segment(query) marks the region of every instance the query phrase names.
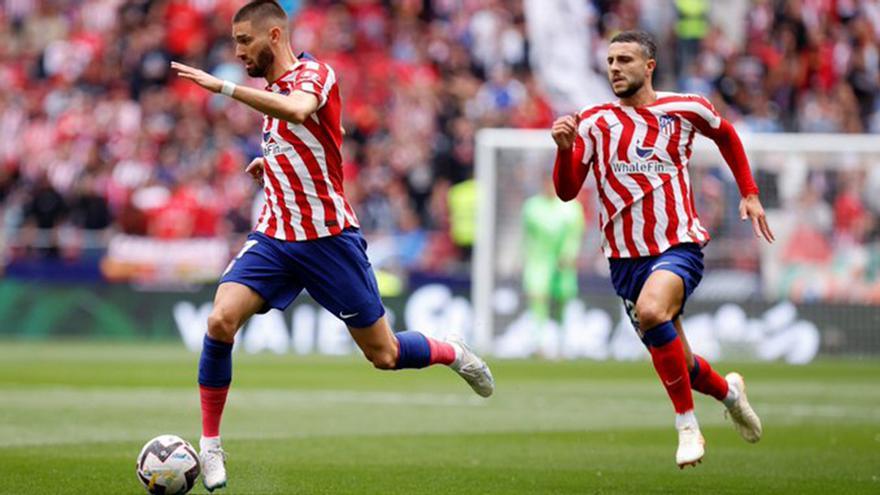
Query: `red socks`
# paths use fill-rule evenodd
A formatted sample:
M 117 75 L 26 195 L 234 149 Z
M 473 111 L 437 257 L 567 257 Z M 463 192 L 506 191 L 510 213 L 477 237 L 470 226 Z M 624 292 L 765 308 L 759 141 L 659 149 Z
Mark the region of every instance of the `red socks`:
M 426 337 L 430 348 L 430 365 L 437 364 L 451 365 L 455 359 L 455 350 L 453 346 L 445 342 Z
M 720 401 L 722 401 L 728 396 L 729 386 L 726 379 L 713 370 L 709 363 L 700 356 L 694 355 L 695 361 L 695 365 L 690 374 L 692 388 L 704 394 L 711 396 Z
M 218 437 L 221 419 L 229 387 L 218 388 L 208 387 L 200 385 L 199 387 L 201 403 L 202 419 L 202 436 L 207 437 Z
M 676 414 L 682 414 L 694 408 L 689 374 L 683 345 L 671 321 L 669 321 L 647 330 L 644 335 L 655 368 L 673 404 Z

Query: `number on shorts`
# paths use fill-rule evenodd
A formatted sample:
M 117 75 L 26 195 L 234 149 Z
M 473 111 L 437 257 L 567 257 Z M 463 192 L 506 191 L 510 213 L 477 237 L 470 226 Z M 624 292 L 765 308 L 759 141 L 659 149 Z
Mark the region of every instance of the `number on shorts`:
M 638 316 L 635 303 L 627 299 L 623 299 L 624 304 L 626 312 L 630 318 L 631 322 L 639 336 L 642 337 L 643 333 L 640 327 Z
M 258 240 L 247 240 L 242 248 L 234 258 L 230 262 L 224 271 L 221 277 L 226 275 L 232 268 L 236 261 L 242 257 L 248 250 L 258 243 Z

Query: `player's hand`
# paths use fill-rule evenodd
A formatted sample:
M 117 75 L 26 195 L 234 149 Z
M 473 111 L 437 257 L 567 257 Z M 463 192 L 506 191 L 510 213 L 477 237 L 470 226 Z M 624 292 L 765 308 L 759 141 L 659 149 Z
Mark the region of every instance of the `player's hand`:
M 553 124 L 551 131 L 551 134 L 558 148 L 563 149 L 571 149 L 576 137 L 578 123 L 578 118 L 574 115 L 567 115 L 557 119 Z
M 172 61 L 171 66 L 177 73 L 177 75 L 183 78 L 191 80 L 200 86 L 208 90 L 216 93 L 221 91 L 222 85 L 222 80 L 202 70 L 194 68 L 178 62 Z
M 765 213 L 757 194 L 751 194 L 741 200 L 739 207 L 740 216 L 742 220 L 751 219 L 756 237 L 760 239 L 763 236 L 768 242 L 772 243 L 775 239 L 775 237 L 770 229 L 766 219 Z
M 250 162 L 245 169 L 245 172 L 249 174 L 258 185 L 262 187 L 263 183 L 263 157 L 257 157 Z

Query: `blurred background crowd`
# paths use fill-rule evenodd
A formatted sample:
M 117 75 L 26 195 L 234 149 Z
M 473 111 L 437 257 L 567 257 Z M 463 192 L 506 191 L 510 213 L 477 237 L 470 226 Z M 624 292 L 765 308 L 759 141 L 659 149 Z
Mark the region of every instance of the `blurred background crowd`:
M 259 152 L 259 115 L 227 98 L 206 93 L 169 72 L 169 62 L 177 59 L 228 79 L 261 87 L 265 82 L 247 79 L 230 43 L 230 20 L 241 0 L 3 0 L 0 6 L 0 210 L 5 263 L 10 266 L 35 260 L 85 264 L 100 258 L 113 235 L 126 234 L 161 239 L 224 238 L 235 247 L 250 228 L 258 190 L 241 170 Z M 560 103 L 553 90 L 553 75 L 538 71 L 529 36 L 529 0 L 291 0 L 281 2 L 291 15 L 294 50 L 310 52 L 336 69 L 342 91 L 346 190 L 373 245 L 374 263 L 400 270 L 433 273 L 467 273 L 474 233 L 474 137 L 482 127 L 548 128 L 556 115 L 591 102 Z M 872 0 L 620 0 L 558 0 L 557 6 L 579 4 L 589 45 L 583 56 L 596 79 L 602 81 L 607 40 L 620 30 L 640 28 L 656 34 L 659 49 L 656 88 L 705 94 L 741 131 L 880 133 L 880 2 Z M 827 221 L 815 223 L 820 238 L 832 239 L 843 230 L 861 244 L 878 242 L 880 203 L 868 196 L 870 182 L 854 174 L 818 173 L 803 195 Z

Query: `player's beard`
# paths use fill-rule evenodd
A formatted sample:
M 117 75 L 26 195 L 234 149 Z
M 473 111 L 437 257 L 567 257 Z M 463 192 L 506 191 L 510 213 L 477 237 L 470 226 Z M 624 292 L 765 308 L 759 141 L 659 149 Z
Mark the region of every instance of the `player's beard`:
M 269 69 L 274 62 L 274 55 L 269 46 L 267 45 L 262 48 L 258 54 L 253 66 L 247 70 L 249 77 L 265 77 Z
M 638 92 L 644 85 L 644 79 L 640 80 L 634 81 L 629 84 L 625 89 L 618 91 L 614 91 L 612 85 L 612 90 L 617 98 L 628 98 L 632 96 Z

